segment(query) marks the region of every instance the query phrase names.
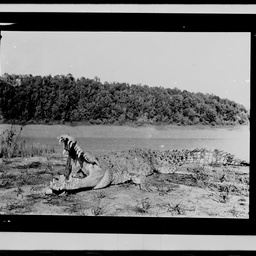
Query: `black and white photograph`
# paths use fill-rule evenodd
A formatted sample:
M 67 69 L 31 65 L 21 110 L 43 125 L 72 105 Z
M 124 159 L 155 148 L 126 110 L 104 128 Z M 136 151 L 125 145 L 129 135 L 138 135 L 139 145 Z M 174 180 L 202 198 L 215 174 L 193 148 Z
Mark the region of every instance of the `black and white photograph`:
M 9 31 L 6 27 L 1 33 L 0 122 L 0 215 L 102 216 L 145 217 L 249 219 L 250 149 L 250 86 L 251 34 L 247 32 L 228 32 L 100 31 L 67 32 L 63 31 Z

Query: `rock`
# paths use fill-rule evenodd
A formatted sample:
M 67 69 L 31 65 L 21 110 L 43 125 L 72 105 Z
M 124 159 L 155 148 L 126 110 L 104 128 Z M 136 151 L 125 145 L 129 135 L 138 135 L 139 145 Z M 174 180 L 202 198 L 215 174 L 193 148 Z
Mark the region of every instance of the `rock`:
M 53 193 L 53 192 L 51 188 L 45 188 L 43 191 L 44 194 L 49 195 Z
M 17 194 L 17 198 L 20 199 L 24 198 L 23 197 L 23 195 L 21 194 Z

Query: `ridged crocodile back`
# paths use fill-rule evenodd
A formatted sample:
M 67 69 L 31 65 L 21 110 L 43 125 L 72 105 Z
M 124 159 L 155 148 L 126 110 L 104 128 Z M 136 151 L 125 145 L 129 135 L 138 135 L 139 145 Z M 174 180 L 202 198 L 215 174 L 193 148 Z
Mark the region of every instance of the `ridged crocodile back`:
M 128 181 L 132 181 L 135 183 L 139 183 L 138 181 L 143 177 L 147 176 L 153 173 L 153 169 L 151 164 L 149 163 L 147 158 L 140 155 L 133 151 L 121 151 L 117 152 L 112 152 L 108 154 L 103 156 L 99 156 L 100 167 L 105 170 L 109 169 L 112 173 L 113 177 L 112 178 L 112 184 L 119 184 L 124 183 Z
M 224 165 L 243 166 L 247 166 L 250 164 L 243 160 L 238 159 L 233 155 L 229 153 L 215 149 L 214 150 L 208 149 L 194 149 L 190 150 L 188 149 L 178 150 L 156 151 L 152 151 L 152 163 L 155 170 L 162 173 L 166 173 L 171 171 L 178 166 L 186 164 L 212 165 Z

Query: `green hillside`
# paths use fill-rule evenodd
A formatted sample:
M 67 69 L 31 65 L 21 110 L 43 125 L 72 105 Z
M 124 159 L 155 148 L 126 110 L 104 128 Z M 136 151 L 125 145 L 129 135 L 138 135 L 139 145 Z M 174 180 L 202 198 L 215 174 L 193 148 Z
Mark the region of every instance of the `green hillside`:
M 138 125 L 149 124 L 169 124 L 192 125 L 200 124 L 209 125 L 226 125 L 249 124 L 249 111 L 242 105 L 227 99 L 223 99 L 218 96 L 200 93 L 192 93 L 185 90 L 182 91 L 176 88 L 150 87 L 146 85 L 130 85 L 126 83 L 101 83 L 98 78 L 90 79 L 83 77 L 76 79 L 71 75 L 46 76 L 18 75 L 10 75 L 6 74 L 0 78 L 0 115 L 2 122 L 50 123 L 75 123 L 77 122 L 87 124 L 134 124 Z

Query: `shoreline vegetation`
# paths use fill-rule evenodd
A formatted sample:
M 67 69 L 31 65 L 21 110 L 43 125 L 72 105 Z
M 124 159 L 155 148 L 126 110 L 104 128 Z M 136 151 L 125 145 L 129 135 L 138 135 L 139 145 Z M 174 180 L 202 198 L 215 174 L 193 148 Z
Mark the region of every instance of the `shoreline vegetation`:
M 120 124 L 116 123 L 106 124 L 96 124 L 85 122 L 60 122 L 56 121 L 50 122 L 44 123 L 46 122 L 34 122 L 30 121 L 28 122 L 16 120 L 11 120 L 7 121 L 2 119 L 1 121 L 0 119 L 0 125 L 11 125 L 22 126 L 35 125 L 52 126 L 61 125 L 71 127 L 87 126 L 90 127 L 94 126 L 115 127 L 120 127 L 141 128 L 152 127 L 158 129 L 165 129 L 167 128 L 171 130 L 172 129 L 186 128 L 191 129 L 216 129 L 221 128 L 228 129 L 232 129 L 250 125 L 250 123 L 238 124 L 224 124 L 220 125 L 204 124 L 196 124 L 192 125 L 180 124 L 168 124 L 162 123 L 150 124 L 146 123 L 138 125 L 135 123 L 126 123 Z
M 5 130 L 1 133 L 0 134 L 0 161 L 2 157 L 3 158 L 9 158 L 24 157 L 45 156 L 51 155 L 55 153 L 57 153 L 56 152 L 53 146 L 47 145 L 34 144 L 30 145 L 27 143 L 26 139 L 22 139 L 21 136 L 23 128 L 23 126 L 21 126 L 17 129 L 18 128 L 13 125 L 11 125 L 11 127 Z
M 146 85 L 122 83 L 101 83 L 99 78 L 90 79 L 82 77 L 76 79 L 70 74 L 66 75 L 48 76 L 14 75 L 4 74 L 0 79 L 0 123 L 7 123 L 24 125 L 33 124 L 43 124 L 52 125 L 61 124 L 74 126 L 83 125 L 123 125 L 136 127 L 149 125 L 160 126 L 168 125 L 187 126 L 206 126 L 221 127 L 241 125 L 248 125 L 250 121 L 250 113 L 244 106 L 228 99 L 223 99 L 213 94 L 193 93 L 184 90 L 182 91 L 176 88 L 150 87 Z

